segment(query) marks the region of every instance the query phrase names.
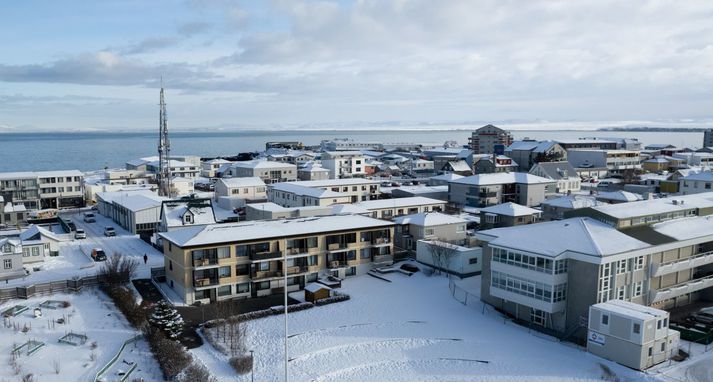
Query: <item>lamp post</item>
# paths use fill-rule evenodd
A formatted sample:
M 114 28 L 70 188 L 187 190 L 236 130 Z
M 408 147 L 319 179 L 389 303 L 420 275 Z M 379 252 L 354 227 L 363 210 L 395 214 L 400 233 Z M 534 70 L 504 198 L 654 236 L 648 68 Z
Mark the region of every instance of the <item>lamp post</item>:
M 283 271 L 284 283 L 283 287 L 284 297 L 284 313 L 285 341 L 284 345 L 285 349 L 285 361 L 284 359 L 285 367 L 285 376 L 284 381 L 288 382 L 288 316 L 287 318 L 288 310 L 288 305 L 287 282 L 287 251 L 283 251 Z
M 251 357 L 251 382 L 254 382 L 254 371 L 255 367 L 254 358 L 254 350 L 249 350 Z

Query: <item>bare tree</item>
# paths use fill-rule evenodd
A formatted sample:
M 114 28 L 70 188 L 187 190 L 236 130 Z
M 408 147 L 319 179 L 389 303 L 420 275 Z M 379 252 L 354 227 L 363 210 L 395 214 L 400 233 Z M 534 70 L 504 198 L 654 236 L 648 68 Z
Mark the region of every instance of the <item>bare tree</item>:
M 239 354 L 244 353 L 245 347 L 244 343 L 245 339 L 245 326 L 237 317 L 238 311 L 236 305 L 231 301 L 223 301 L 217 303 L 214 307 L 218 324 L 216 328 L 216 339 L 219 340 L 222 336 L 222 341 L 226 346 L 230 356 L 235 356 Z
M 53 359 L 52 363 L 53 369 L 56 374 L 59 374 L 61 370 L 61 363 L 59 359 Z
M 439 274 L 442 270 L 447 272 L 450 276 L 450 265 L 452 260 L 458 253 L 458 246 L 451 243 L 440 241 L 432 241 L 428 243 L 428 250 L 431 254 L 434 267 Z
M 128 283 L 134 276 L 139 265 L 139 262 L 133 258 L 123 256 L 119 253 L 116 253 L 106 259 L 100 271 L 99 275 L 103 283 L 112 286 Z

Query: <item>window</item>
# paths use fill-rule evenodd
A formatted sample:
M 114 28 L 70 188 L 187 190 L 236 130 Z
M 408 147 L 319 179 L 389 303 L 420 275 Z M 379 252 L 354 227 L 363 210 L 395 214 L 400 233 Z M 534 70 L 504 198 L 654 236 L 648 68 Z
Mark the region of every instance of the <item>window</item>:
M 318 273 L 312 273 L 307 275 L 306 276 L 306 281 L 309 282 L 316 282 L 318 278 Z
M 230 277 L 231 275 L 231 267 L 227 266 L 223 267 L 220 267 L 218 273 L 220 278 Z
M 609 316 L 605 314 L 601 317 L 602 326 L 603 325 L 608 325 L 609 323 Z
M 649 347 L 648 350 L 648 355 L 650 358 L 653 354 L 652 355 L 653 351 L 653 347 Z
M 12 260 L 10 259 L 4 259 L 3 262 L 4 269 L 12 269 Z
M 657 323 L 657 330 L 662 328 L 662 320 L 658 320 Z
M 241 265 L 236 265 L 235 270 L 236 268 L 236 276 L 242 276 L 249 275 L 250 271 L 250 269 L 249 264 L 239 264 Z
M 476 258 L 470 258 L 469 260 L 469 264 L 473 265 L 478 263 L 478 259 Z
M 217 255 L 217 256 L 219 259 L 230 258 L 230 248 L 228 247 L 221 247 L 216 249 Z
M 531 312 L 530 319 L 532 323 L 542 326 L 545 326 L 546 322 L 546 312 L 537 309 L 531 308 Z
M 640 324 L 638 323 L 634 323 L 633 326 L 633 333 L 638 334 L 640 334 Z
M 632 293 L 632 297 L 637 297 L 641 295 L 642 295 L 643 286 L 643 282 L 640 281 L 640 282 L 635 283 L 633 289 Z
M 622 300 L 624 300 L 626 297 L 626 288 L 625 286 L 621 286 L 617 288 L 617 299 Z
M 269 262 L 265 261 L 264 262 L 260 262 L 258 263 L 259 271 L 269 271 L 270 267 L 270 266 Z
M 308 266 L 314 266 L 318 265 L 318 255 L 312 255 L 307 258 Z
M 169 270 L 172 271 L 173 269 L 172 265 L 172 261 L 169 260 Z
M 265 282 L 260 282 L 256 284 L 257 290 L 263 290 L 270 289 L 270 282 L 268 281 L 263 281 Z
M 617 274 L 621 274 L 627 272 L 627 268 L 628 260 L 624 259 L 617 262 Z
M 226 296 L 231 295 L 232 291 L 231 285 L 224 285 L 226 286 L 222 286 L 217 289 L 217 295 L 220 296 Z
M 345 270 L 345 276 L 352 276 L 356 275 L 356 267 L 350 267 Z
M 664 328 L 668 326 L 668 321 L 667 323 L 668 319 L 666 317 L 663 321 L 663 326 Z
M 346 255 L 347 261 L 357 260 L 356 259 L 356 251 L 354 250 L 349 250 Z
M 661 342 L 661 352 L 665 352 L 666 344 L 664 341 L 662 344 Z
M 368 248 L 364 248 L 360 250 L 360 258 L 363 259 L 367 259 L 371 257 L 370 254 L 370 249 Z
M 250 291 L 250 285 L 251 284 L 247 283 L 236 284 L 236 293 L 246 293 Z
M 644 268 L 644 256 L 638 256 L 638 257 L 634 259 L 634 270 L 639 270 Z
M 424 231 L 424 235 L 426 236 L 430 236 L 434 234 L 434 229 L 432 228 L 425 228 Z

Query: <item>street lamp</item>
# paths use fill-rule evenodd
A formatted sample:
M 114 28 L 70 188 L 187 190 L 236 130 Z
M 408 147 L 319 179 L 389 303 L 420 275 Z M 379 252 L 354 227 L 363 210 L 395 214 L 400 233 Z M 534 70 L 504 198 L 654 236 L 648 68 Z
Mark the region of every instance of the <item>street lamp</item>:
M 254 382 L 254 371 L 255 367 L 254 358 L 254 350 L 249 350 L 251 357 L 251 382 Z
M 283 272 L 284 282 L 283 286 L 284 298 L 284 321 L 285 331 L 284 329 L 285 337 L 285 341 L 284 345 L 285 349 L 285 376 L 284 381 L 288 382 L 288 316 L 287 318 L 288 310 L 288 305 L 287 282 L 287 251 L 283 251 Z

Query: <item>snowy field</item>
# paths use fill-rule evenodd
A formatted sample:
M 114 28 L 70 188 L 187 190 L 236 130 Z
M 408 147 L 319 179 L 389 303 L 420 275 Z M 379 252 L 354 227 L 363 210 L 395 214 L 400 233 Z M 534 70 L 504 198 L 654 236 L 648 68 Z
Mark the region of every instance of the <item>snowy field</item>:
M 527 329 L 505 321 L 500 315 L 491 311 L 483 313 L 481 308 L 462 305 L 450 296 L 447 279 L 443 277 L 428 277 L 418 273 L 410 277 L 399 274 L 386 275 L 394 282 L 390 283 L 364 276 L 344 280 L 342 290 L 351 295 L 352 300 L 289 314 L 289 374 L 293 381 L 461 381 L 484 380 L 511 381 L 571 381 L 602 380 L 603 374 L 600 364 L 604 364 L 622 380 L 632 381 L 653 379 L 644 374 L 596 357 L 568 344 L 558 342 L 541 334 L 529 333 Z M 281 381 L 284 374 L 283 315 L 250 321 L 247 327 L 247 348 L 255 350 L 255 381 Z M 207 344 L 193 351 L 221 381 L 235 381 L 236 376 L 227 364 L 227 359 Z M 236 379 L 249 382 L 250 374 Z
M 72 237 L 69 241 L 60 243 L 59 257 L 45 257 L 45 262 L 26 265 L 31 274 L 23 278 L 11 280 L 7 283 L 0 284 L 0 287 L 29 285 L 44 282 L 66 280 L 76 276 L 94 276 L 101 267 L 102 262 L 95 262 L 81 251 L 80 246 L 89 248 L 98 247 L 104 249 L 107 256 L 117 253 L 136 258 L 140 263 L 136 278 L 150 278 L 150 267 L 160 267 L 164 265 L 162 253 L 140 239 L 138 235 L 133 235 L 109 219 L 94 211 L 96 218 L 96 223 L 84 223 L 82 214 L 62 214 L 61 218 L 69 218 L 80 228 L 84 229 L 87 235 L 86 239 L 75 240 L 72 235 L 61 235 L 65 237 Z M 103 233 L 106 226 L 114 227 L 117 237 L 105 237 Z M 146 253 L 149 261 L 144 265 L 143 258 Z M 33 267 L 39 267 L 39 271 L 32 271 Z
M 4 324 L 0 329 L 0 381 L 19 381 L 21 376 L 32 373 L 37 381 L 93 381 L 97 371 L 109 362 L 118 351 L 124 341 L 137 334 L 109 299 L 95 289 L 89 288 L 79 294 L 57 294 L 25 300 L 13 300 L 5 302 L 0 306 L 1 312 L 19 303 L 30 308 L 15 317 L 4 318 Z M 160 369 L 148 349 L 148 345 L 143 339 L 134 344 L 128 345 L 115 365 L 107 370 L 105 381 L 117 380 L 119 372 L 128 370 L 131 362 L 137 362 L 137 367 L 129 380 L 142 378 L 146 381 L 162 381 Z M 12 360 L 11 351 L 13 347 L 24 343 L 29 340 L 36 340 L 46 344 L 31 356 L 22 351 L 17 359 L 21 372 L 17 374 L 11 364 Z M 47 299 L 69 301 L 69 307 L 56 309 L 42 308 L 42 317 L 35 318 L 34 309 Z M 75 346 L 58 342 L 58 339 L 69 332 L 88 336 L 86 343 Z M 56 323 L 59 318 L 65 320 L 65 324 Z M 22 330 L 26 325 L 29 329 L 26 334 Z M 55 364 L 59 365 L 59 374 L 55 369 Z

